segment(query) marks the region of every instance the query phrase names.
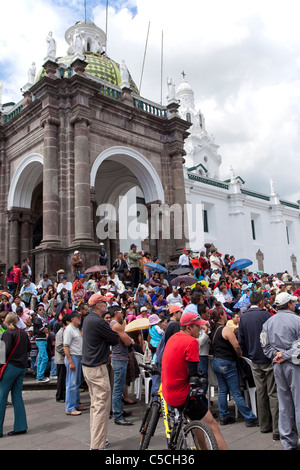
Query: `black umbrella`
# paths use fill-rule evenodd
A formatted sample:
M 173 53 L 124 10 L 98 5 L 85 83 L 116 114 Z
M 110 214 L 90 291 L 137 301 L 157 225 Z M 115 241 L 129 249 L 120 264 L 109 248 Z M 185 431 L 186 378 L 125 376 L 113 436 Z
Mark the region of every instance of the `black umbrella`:
M 191 268 L 187 266 L 185 267 L 181 267 L 176 269 L 169 274 L 176 275 L 180 275 L 189 274 L 192 270 L 193 272 L 193 268 Z
M 181 282 L 186 282 L 184 283 L 188 286 L 190 286 L 196 283 L 197 281 L 193 276 L 184 275 L 176 277 L 170 282 L 173 287 L 178 286 L 179 286 Z

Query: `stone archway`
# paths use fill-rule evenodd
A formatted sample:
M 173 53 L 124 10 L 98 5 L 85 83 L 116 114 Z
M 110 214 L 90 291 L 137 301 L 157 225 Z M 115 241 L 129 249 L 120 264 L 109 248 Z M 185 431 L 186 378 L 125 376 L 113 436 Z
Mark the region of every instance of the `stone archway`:
M 7 206 L 8 211 L 15 207 L 19 207 L 29 209 L 31 208 L 32 195 L 35 188 L 43 179 L 43 156 L 37 154 L 33 154 L 25 157 L 17 168 L 13 175 L 9 190 Z
M 97 157 L 92 166 L 90 179 L 91 187 L 94 187 L 97 174 L 99 168 L 102 163 L 107 160 L 116 162 L 125 166 L 135 175 L 143 189 L 146 203 L 150 203 L 154 201 L 161 201 L 163 204 L 165 200 L 164 191 L 160 177 L 151 163 L 142 154 L 135 150 L 124 146 L 116 146 L 105 150 Z
M 91 186 L 95 195 L 95 202 L 94 213 L 100 217 L 99 205 L 106 205 L 112 207 L 111 224 L 115 223 L 116 235 L 111 237 L 106 242 L 106 248 L 112 260 L 120 249 L 120 240 L 123 245 L 122 251 L 128 251 L 131 242 L 134 242 L 141 246 L 144 239 L 149 236 L 145 232 L 148 221 L 148 210 L 145 208 L 153 203 L 164 203 L 165 199 L 164 190 L 159 175 L 151 163 L 141 154 L 135 150 L 127 147 L 118 146 L 109 148 L 100 154 L 96 159 L 91 170 Z M 124 227 L 130 220 L 130 227 L 134 229 L 134 206 L 138 199 L 142 199 L 144 208 L 143 213 L 143 229 L 141 233 L 141 239 L 131 238 L 129 232 L 127 239 L 124 231 Z M 128 209 L 128 217 L 124 223 L 124 218 Z M 96 232 L 99 239 L 100 237 L 96 226 Z M 136 237 L 137 232 L 133 230 Z M 140 218 L 137 224 L 141 223 Z
M 43 156 L 36 154 L 32 154 L 25 157 L 15 170 L 11 182 L 7 202 L 7 212 L 9 224 L 9 237 L 8 258 L 11 265 L 17 261 L 20 261 L 27 256 L 32 248 L 33 226 L 33 216 L 37 216 L 31 211 L 36 210 L 37 205 L 32 205 L 32 203 L 36 189 L 39 188 L 39 193 L 42 193 L 43 177 Z

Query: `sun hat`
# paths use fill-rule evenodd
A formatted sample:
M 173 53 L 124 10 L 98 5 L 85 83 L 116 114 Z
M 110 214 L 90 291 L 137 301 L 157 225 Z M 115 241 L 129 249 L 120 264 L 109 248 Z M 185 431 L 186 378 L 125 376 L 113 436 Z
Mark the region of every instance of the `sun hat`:
M 180 325 L 181 326 L 186 326 L 194 324 L 201 326 L 202 324 L 207 323 L 202 321 L 200 315 L 199 315 L 193 312 L 186 312 L 181 316 Z
M 155 314 L 151 314 L 153 315 L 150 315 L 148 319 L 149 321 L 149 325 L 152 326 L 157 324 L 160 323 L 161 319 Z

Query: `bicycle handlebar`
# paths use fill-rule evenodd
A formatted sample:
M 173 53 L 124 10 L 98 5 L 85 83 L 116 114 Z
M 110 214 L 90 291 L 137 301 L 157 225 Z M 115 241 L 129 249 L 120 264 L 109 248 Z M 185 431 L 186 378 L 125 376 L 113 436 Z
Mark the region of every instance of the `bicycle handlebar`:
M 142 368 L 149 372 L 152 375 L 161 375 L 159 371 L 157 370 L 159 369 L 156 369 L 150 366 L 144 365 L 146 364 L 138 364 L 140 368 Z

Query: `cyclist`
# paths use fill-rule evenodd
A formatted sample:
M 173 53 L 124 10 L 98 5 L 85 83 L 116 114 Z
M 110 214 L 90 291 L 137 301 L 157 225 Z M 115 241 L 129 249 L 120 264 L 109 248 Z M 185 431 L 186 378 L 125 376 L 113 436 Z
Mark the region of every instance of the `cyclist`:
M 162 393 L 169 406 L 180 408 L 184 406 L 190 389 L 190 380 L 200 376 L 198 372 L 199 354 L 199 344 L 197 340 L 200 333 L 201 317 L 193 312 L 186 312 L 182 314 L 180 322 L 180 332 L 174 334 L 168 341 L 165 347 L 162 359 L 162 370 L 161 375 L 162 389 Z M 187 411 L 187 417 L 191 420 L 199 420 L 208 425 L 214 434 L 220 450 L 227 450 L 228 448 L 226 443 L 220 432 L 218 425 L 208 408 L 207 402 L 200 398 L 194 398 L 190 400 Z M 202 448 L 203 445 L 200 434 L 198 437 L 199 443 Z

